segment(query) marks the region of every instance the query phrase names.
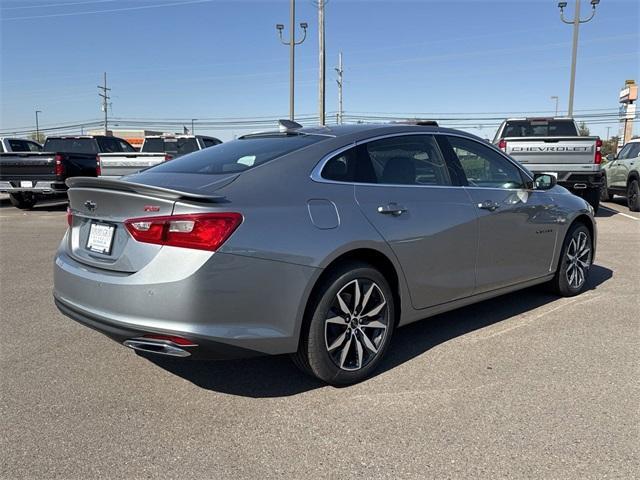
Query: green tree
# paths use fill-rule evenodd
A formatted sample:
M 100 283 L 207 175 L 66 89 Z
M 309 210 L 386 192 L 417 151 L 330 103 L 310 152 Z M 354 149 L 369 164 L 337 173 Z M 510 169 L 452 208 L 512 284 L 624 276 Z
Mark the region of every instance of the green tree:
M 43 144 L 46 138 L 46 135 L 40 131 L 38 135 L 34 132 L 29 135 L 29 137 L 30 139 L 35 141 L 41 144 Z
M 578 131 L 580 136 L 589 136 L 590 134 L 590 130 L 589 128 L 584 121 L 582 122 L 580 122 L 578 126 Z
M 616 155 L 619 138 L 618 136 L 614 136 L 607 140 L 603 141 L 603 144 L 601 148 L 601 152 L 604 158 L 605 157 L 610 154 Z

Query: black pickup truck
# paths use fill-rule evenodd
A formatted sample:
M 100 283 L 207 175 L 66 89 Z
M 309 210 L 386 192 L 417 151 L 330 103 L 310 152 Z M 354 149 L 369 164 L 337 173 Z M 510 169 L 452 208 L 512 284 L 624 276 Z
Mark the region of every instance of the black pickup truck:
M 25 209 L 32 208 L 38 200 L 48 197 L 63 195 L 67 189 L 65 182 L 67 178 L 78 176 L 96 177 L 100 175 L 100 154 L 136 151 L 124 139 L 108 136 L 61 136 L 47 138 L 42 152 L 22 152 L 0 153 L 0 192 L 9 194 L 11 203 L 18 208 Z

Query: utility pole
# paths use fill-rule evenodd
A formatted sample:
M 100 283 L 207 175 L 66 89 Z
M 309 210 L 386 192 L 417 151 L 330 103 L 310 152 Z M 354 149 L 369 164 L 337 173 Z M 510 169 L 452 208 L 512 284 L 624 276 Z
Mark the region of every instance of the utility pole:
M 567 20 L 564 15 L 564 9 L 567 5 L 567 2 L 562 1 L 557 4 L 560 10 L 562 23 L 573 24 L 573 38 L 572 57 L 569 94 L 568 113 L 569 118 L 573 116 L 575 81 L 579 32 L 579 27 L 581 23 L 586 23 L 594 17 L 596 8 L 600 1 L 601 0 L 591 0 L 592 12 L 590 16 L 583 20 L 580 17 L 580 10 L 581 0 L 576 0 L 575 12 L 573 20 Z
M 338 102 L 337 123 L 342 125 L 343 119 L 343 61 L 342 52 L 340 52 L 339 55 L 338 67 L 335 69 L 338 75 L 337 81 L 338 89 Z
M 306 38 L 308 25 L 306 22 L 301 22 L 300 26 L 303 30 L 304 35 L 302 39 L 298 41 L 295 40 L 295 0 L 291 0 L 290 5 L 290 40 L 285 42 L 283 39 L 283 34 L 284 24 L 277 24 L 276 27 L 282 44 L 290 46 L 290 112 L 289 116 L 291 121 L 294 121 L 295 109 L 294 105 L 295 101 L 295 46 L 303 43 Z
M 102 86 L 98 85 L 98 89 L 103 92 L 98 94 L 102 99 L 102 108 L 104 112 L 104 136 L 108 135 L 108 101 L 110 97 L 108 93 L 111 89 L 107 87 L 107 74 L 108 73 L 104 72 L 104 85 Z
M 559 116 L 558 115 L 559 97 L 557 96 L 550 96 L 551 100 L 555 100 L 555 117 Z
M 325 77 L 326 71 L 325 48 L 325 17 L 324 19 L 325 0 L 317 0 L 318 12 L 319 49 L 319 125 L 325 125 Z
M 606 137 L 608 141 L 610 138 L 609 134 L 610 130 L 611 127 L 609 125 L 608 127 L 606 127 L 607 133 Z
M 40 142 L 39 131 L 39 120 L 38 116 L 40 112 L 41 113 L 43 112 L 39 110 L 35 110 L 36 131 L 36 141 L 39 142 Z

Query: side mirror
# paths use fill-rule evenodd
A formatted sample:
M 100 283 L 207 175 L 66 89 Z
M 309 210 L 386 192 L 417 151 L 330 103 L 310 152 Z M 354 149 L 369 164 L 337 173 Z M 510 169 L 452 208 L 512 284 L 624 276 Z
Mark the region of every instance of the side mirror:
M 615 161 L 615 155 L 611 154 L 607 154 L 605 157 L 605 159 L 609 162 L 613 161 L 614 159 Z
M 540 190 L 548 190 L 554 187 L 557 183 L 557 179 L 554 175 L 543 173 L 539 174 L 535 174 L 534 179 L 535 189 Z

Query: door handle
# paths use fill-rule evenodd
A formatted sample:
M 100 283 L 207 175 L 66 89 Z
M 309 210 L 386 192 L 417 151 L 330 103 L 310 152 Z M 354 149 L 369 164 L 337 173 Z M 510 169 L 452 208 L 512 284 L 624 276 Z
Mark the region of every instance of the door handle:
M 482 209 L 487 210 L 492 212 L 498 209 L 500 205 L 499 204 L 495 202 L 490 200 L 485 200 L 487 201 L 482 202 L 477 205 L 479 209 Z
M 378 213 L 385 214 L 389 214 L 395 216 L 399 216 L 408 211 L 407 208 L 404 207 L 395 203 L 390 203 L 384 206 L 379 206 L 377 209 Z

